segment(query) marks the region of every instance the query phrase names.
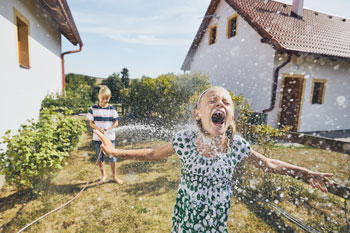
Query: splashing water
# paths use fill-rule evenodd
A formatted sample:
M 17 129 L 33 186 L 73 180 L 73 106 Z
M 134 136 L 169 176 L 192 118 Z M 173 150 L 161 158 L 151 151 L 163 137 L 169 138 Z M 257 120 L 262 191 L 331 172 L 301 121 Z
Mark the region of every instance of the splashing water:
M 174 134 L 174 130 L 165 129 L 165 128 L 159 126 L 153 125 L 148 125 L 136 123 L 135 124 L 131 124 L 118 127 L 107 131 L 108 132 L 115 132 L 116 134 L 116 140 L 125 144 L 129 142 L 133 143 L 138 142 L 140 142 L 146 140 L 158 139 L 165 140 L 169 140 L 172 136 Z

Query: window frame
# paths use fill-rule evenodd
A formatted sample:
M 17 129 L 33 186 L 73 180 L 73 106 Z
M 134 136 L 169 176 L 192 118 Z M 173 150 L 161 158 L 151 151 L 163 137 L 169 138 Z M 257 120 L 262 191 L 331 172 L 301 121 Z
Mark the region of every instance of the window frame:
M 30 35 L 30 24 L 28 19 L 15 8 L 13 8 L 13 13 L 15 29 L 16 48 L 17 62 L 21 68 L 31 69 L 30 62 Z M 24 56 L 20 48 L 19 33 L 19 24 L 22 24 L 26 27 L 26 31 L 24 31 L 25 35 L 25 41 L 22 43 L 25 43 L 25 49 L 24 49 L 26 53 Z
M 209 26 L 209 32 L 208 45 L 211 45 L 216 43 L 217 42 L 218 34 L 218 24 L 216 24 Z M 215 29 L 215 39 L 213 42 L 212 39 L 213 31 Z
M 226 34 L 227 38 L 229 38 L 236 37 L 238 34 L 238 30 L 239 16 L 236 12 L 235 14 L 227 18 L 227 25 L 226 23 L 227 27 Z M 232 20 L 235 19 L 236 17 L 236 28 L 235 35 L 231 35 L 232 29 Z
M 326 89 L 327 80 L 325 79 L 313 79 L 312 81 L 312 85 L 310 98 L 310 102 L 312 105 L 317 104 L 324 104 L 324 101 Z M 322 83 L 323 85 L 323 87 L 321 95 L 320 103 L 316 102 L 317 103 L 313 103 L 313 99 L 315 88 L 315 83 Z

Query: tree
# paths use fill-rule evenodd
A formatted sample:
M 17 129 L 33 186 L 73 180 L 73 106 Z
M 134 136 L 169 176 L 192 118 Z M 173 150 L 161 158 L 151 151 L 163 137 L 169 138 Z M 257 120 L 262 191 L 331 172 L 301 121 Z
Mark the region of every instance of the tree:
M 206 88 L 210 86 L 208 77 L 195 74 L 178 76 L 173 74 L 165 74 L 154 79 L 147 77 L 143 77 L 137 80 L 135 78 L 131 84 L 130 89 L 122 92 L 124 96 L 128 95 L 128 98 L 123 98 L 127 101 L 127 105 L 130 106 L 130 113 L 135 117 L 142 120 L 161 119 L 162 124 L 171 126 L 175 124 L 180 120 L 189 118 L 190 111 L 189 110 L 189 100 L 191 96 L 206 89 Z
M 129 76 L 129 70 L 127 68 L 123 68 L 121 72 L 122 76 L 121 78 L 122 82 L 123 83 L 125 88 L 128 88 L 129 86 L 129 79 L 130 81 Z
M 86 98 L 90 98 L 91 102 L 96 102 L 97 98 L 98 88 L 96 85 L 96 78 L 90 76 L 71 73 L 70 73 L 66 75 L 66 91 L 81 92 L 81 89 L 86 89 L 85 92 Z M 88 88 L 84 87 L 88 86 Z
M 120 90 L 124 88 L 124 85 L 120 77 L 120 74 L 118 73 L 114 73 L 111 75 L 106 79 L 102 81 L 102 84 L 108 86 L 108 87 L 111 91 L 112 95 L 111 99 L 111 103 L 117 103 L 121 101 L 121 97 Z

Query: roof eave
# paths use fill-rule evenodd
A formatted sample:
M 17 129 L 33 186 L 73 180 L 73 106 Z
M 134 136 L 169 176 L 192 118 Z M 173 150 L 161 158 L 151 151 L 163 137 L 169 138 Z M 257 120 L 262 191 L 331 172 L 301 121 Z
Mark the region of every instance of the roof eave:
M 82 47 L 83 43 L 80 36 L 72 15 L 66 0 L 40 0 L 41 3 L 45 10 L 47 10 L 49 14 L 50 14 L 52 18 L 57 24 L 59 28 L 61 33 L 74 45 L 78 44 Z
M 184 70 L 182 71 L 190 70 L 190 65 L 191 61 L 196 49 L 197 49 L 200 42 L 202 38 L 205 33 L 211 19 L 213 14 L 215 11 L 218 4 L 220 0 L 212 0 L 209 5 L 201 24 L 191 45 L 180 70 Z

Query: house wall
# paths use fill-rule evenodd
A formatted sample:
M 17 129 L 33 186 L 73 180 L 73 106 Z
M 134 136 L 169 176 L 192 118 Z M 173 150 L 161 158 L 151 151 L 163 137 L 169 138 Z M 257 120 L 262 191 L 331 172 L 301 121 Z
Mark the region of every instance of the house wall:
M 210 22 L 209 27 L 218 23 L 217 38 L 217 42 L 208 46 L 208 38 L 209 30 L 205 33 L 193 57 L 191 64 L 191 71 L 209 75 L 212 84 L 222 86 L 232 91 L 236 94 L 243 94 L 249 101 L 254 111 L 260 112 L 270 106 L 270 102 L 272 85 L 272 68 L 274 64 L 274 56 L 275 52 L 270 45 L 260 42 L 261 37 L 243 18 L 239 16 L 238 21 L 238 31 L 236 37 L 227 38 L 226 34 L 227 26 L 227 18 L 237 13 L 224 1 L 220 1 L 215 14 L 221 17 L 217 19 L 213 17 Z
M 333 130 L 350 129 L 350 63 L 341 60 L 333 61 L 327 58 L 316 59 L 312 56 L 308 55 L 308 56 L 293 57 L 292 61 L 280 71 L 279 90 L 281 86 L 281 79 L 282 75 L 294 74 L 295 75 L 303 75 L 306 80 L 304 94 L 299 131 L 301 132 Z M 324 100 L 324 104 L 311 104 L 312 88 L 313 79 L 323 79 L 327 81 L 326 84 Z M 269 124 L 276 126 L 277 124 L 277 114 L 280 98 L 280 92 L 277 95 L 277 104 L 275 110 L 269 115 Z M 276 58 L 276 63 L 279 61 Z
M 209 29 L 204 35 L 192 59 L 190 67 L 191 71 L 209 75 L 211 83 L 215 85 L 223 86 L 237 94 L 243 94 L 248 100 L 254 111 L 259 112 L 270 107 L 270 102 L 272 89 L 273 69 L 287 59 L 285 55 L 277 55 L 274 49 L 269 44 L 261 43 L 261 37 L 243 18 L 239 16 L 238 27 L 238 34 L 234 37 L 227 39 L 226 32 L 227 22 L 227 18 L 237 13 L 224 1 L 221 0 L 215 13 L 220 19 L 213 17 L 210 22 L 208 28 L 213 25 L 218 24 L 217 42 L 208 46 Z M 279 71 L 278 84 L 276 99 L 275 109 L 268 113 L 267 123 L 277 128 L 280 99 L 280 90 L 283 76 L 287 74 L 302 75 L 306 78 L 301 112 L 299 130 L 301 132 L 332 130 L 346 129 L 350 129 L 350 63 L 341 60 L 335 61 L 326 58 L 316 59 L 312 56 L 293 56 L 293 60 Z M 312 79 L 325 79 L 327 80 L 324 104 L 311 104 Z
M 3 0 L 0 7 L 0 27 L 2 32 L 0 42 L 0 75 L 1 79 L 0 92 L 0 100 L 2 110 L 0 124 L 0 136 L 3 136 L 6 130 L 15 130 L 28 119 L 38 119 L 40 107 L 42 99 L 49 93 L 62 90 L 61 75 L 61 37 L 57 27 L 53 22 L 50 17 L 42 8 L 39 1 Z M 30 69 L 21 68 L 18 62 L 17 39 L 17 31 L 14 18 L 14 7 L 29 21 L 29 33 Z

